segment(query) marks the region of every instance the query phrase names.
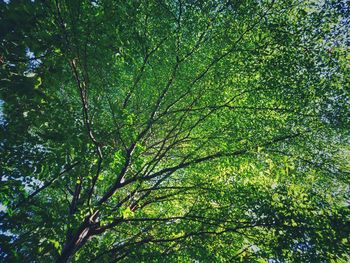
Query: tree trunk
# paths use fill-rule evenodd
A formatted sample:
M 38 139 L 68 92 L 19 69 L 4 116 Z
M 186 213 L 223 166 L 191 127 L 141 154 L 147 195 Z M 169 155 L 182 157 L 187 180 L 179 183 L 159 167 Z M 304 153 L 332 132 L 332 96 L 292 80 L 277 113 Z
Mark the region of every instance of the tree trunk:
M 57 258 L 56 263 L 65 263 L 70 261 L 72 257 L 88 240 L 93 234 L 94 229 L 98 226 L 98 222 L 97 220 L 98 214 L 98 210 L 91 215 L 85 218 L 84 222 L 81 225 L 73 236 L 67 239 L 63 248 L 60 256 Z

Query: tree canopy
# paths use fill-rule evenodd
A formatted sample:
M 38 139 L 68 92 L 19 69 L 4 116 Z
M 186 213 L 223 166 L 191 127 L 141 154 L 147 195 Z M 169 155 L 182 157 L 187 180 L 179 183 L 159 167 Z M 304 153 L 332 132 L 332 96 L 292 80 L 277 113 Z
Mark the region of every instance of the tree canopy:
M 135 1 L 89 0 L 17 1 L 0 2 L 0 96 L 1 100 L 0 133 L 1 168 L 0 195 L 0 258 L 5 262 L 314 262 L 348 262 L 350 258 L 350 225 L 349 174 L 350 170 L 349 29 L 350 6 L 347 1 L 265 0 L 254 1 L 226 0 L 139 0 Z

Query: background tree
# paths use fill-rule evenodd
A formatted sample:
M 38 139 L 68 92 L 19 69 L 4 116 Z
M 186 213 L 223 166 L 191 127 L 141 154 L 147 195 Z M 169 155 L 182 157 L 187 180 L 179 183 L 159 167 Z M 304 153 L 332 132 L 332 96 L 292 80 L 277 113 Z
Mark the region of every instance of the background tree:
M 1 183 L 1 256 L 5 261 L 52 262 L 118 261 L 187 262 L 198 260 L 206 262 L 259 261 L 269 259 L 278 262 L 346 262 L 349 258 L 349 135 L 349 52 L 347 39 L 339 37 L 346 26 L 342 20 L 350 9 L 345 2 L 276 1 L 11 1 L 1 4 L 1 96 L 2 100 L 1 141 L 2 162 Z

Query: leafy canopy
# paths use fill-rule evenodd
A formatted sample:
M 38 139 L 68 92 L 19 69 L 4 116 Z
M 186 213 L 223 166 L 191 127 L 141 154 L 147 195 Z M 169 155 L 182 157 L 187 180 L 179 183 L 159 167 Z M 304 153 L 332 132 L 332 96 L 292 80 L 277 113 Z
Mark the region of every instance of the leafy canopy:
M 349 88 L 349 36 L 346 30 L 350 7 L 346 1 L 312 1 L 294 0 L 264 1 L 187 1 L 181 0 L 131 1 L 88 0 L 14 1 L 0 2 L 1 22 L 1 89 L 1 116 L 0 255 L 5 262 L 115 262 L 236 262 L 347 262 L 349 258 Z

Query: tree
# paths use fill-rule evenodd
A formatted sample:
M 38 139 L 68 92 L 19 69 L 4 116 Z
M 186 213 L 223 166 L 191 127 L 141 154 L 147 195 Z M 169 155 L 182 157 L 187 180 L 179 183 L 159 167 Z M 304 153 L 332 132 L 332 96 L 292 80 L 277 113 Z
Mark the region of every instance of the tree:
M 219 262 L 272 260 L 276 262 L 346 262 L 349 258 L 349 133 L 349 51 L 346 41 L 333 45 L 339 14 L 347 13 L 330 2 L 324 4 L 290 0 L 278 1 L 56 1 L 11 1 L 1 4 L 1 64 L 1 93 L 3 113 L 1 124 L 2 171 L 1 176 L 1 236 L 3 240 L 0 252 L 5 261 L 52 262 L 118 261 L 185 262 L 196 260 L 207 262 Z

